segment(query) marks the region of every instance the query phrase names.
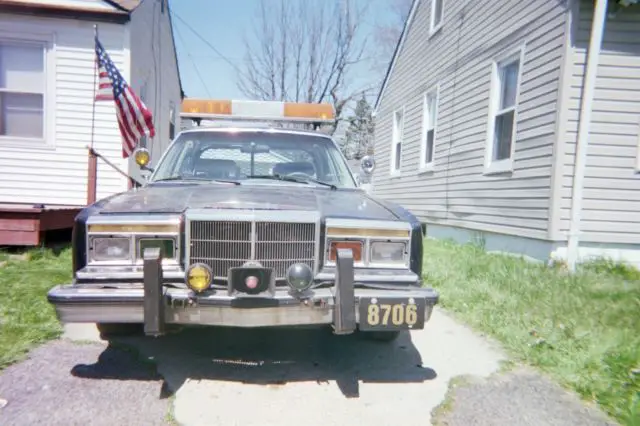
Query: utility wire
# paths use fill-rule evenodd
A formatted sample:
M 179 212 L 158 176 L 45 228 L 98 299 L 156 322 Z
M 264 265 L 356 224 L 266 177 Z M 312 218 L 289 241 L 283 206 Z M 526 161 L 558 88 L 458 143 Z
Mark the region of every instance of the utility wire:
M 192 63 L 196 73 L 210 99 L 212 96 L 207 85 L 205 81 L 200 73 L 199 69 L 190 52 L 187 46 L 187 44 L 184 40 L 180 31 L 179 31 L 177 26 L 174 26 L 177 35 L 186 51 L 188 56 Z
M 222 59 L 231 66 L 234 70 L 236 72 L 244 77 L 246 75 L 239 69 L 240 68 L 224 55 L 207 40 L 190 26 L 184 19 L 177 14 L 174 9 L 173 15 L 187 27 L 187 28 L 210 48 Z

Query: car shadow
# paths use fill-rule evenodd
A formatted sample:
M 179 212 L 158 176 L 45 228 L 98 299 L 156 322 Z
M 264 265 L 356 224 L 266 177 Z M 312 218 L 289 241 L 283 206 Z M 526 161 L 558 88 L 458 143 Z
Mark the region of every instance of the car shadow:
M 140 336 L 112 339 L 95 364 L 78 364 L 70 371 L 74 376 L 95 379 L 141 380 L 140 372 L 123 369 L 107 364 L 117 362 L 119 358 L 113 355 L 124 347 L 135 347 L 144 358 L 154 361 L 165 382 L 161 397 L 167 397 L 180 388 L 187 379 L 223 381 L 263 385 L 282 385 L 293 382 L 308 382 L 327 383 L 334 380 L 346 398 L 359 397 L 359 383 L 415 383 L 435 379 L 436 371 L 422 364 L 421 355 L 411 341 L 410 333 L 404 332 L 393 342 L 387 343 L 366 339 L 359 333 L 341 336 L 333 335 L 329 328 L 301 329 L 281 328 L 257 329 L 205 327 L 188 327 L 176 333 L 157 338 Z

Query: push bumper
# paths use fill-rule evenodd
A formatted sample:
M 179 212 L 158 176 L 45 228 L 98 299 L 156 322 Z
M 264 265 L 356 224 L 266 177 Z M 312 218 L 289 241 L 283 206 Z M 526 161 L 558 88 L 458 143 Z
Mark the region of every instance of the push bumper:
M 355 288 L 354 282 L 353 260 L 350 250 L 338 250 L 335 286 L 328 288 L 313 289 L 301 294 L 292 293 L 288 288 L 278 289 L 272 298 L 257 298 L 230 296 L 224 291 L 213 292 L 205 295 L 196 295 L 191 290 L 162 286 L 162 271 L 159 253 L 155 250 L 146 250 L 144 264 L 144 288 L 100 288 L 77 285 L 59 285 L 48 292 L 48 301 L 54 305 L 60 322 L 144 323 L 145 333 L 149 335 L 163 335 L 166 324 L 188 324 L 245 327 L 313 325 L 332 325 L 336 334 L 350 334 L 357 328 L 374 330 L 421 329 L 430 318 L 433 308 L 438 303 L 439 294 L 431 288 L 387 286 L 375 288 Z M 406 309 L 410 303 L 412 309 Z

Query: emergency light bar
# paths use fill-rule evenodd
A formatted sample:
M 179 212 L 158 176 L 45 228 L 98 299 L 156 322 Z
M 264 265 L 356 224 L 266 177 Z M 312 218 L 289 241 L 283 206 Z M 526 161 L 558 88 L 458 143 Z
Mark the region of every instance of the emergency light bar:
M 202 119 L 208 120 L 213 119 L 231 120 L 272 121 L 282 121 L 316 123 L 331 123 L 335 120 L 333 106 L 327 103 L 318 104 L 312 103 L 302 103 L 271 101 L 229 100 L 183 99 L 180 116 L 184 118 L 190 118 L 195 120 Z

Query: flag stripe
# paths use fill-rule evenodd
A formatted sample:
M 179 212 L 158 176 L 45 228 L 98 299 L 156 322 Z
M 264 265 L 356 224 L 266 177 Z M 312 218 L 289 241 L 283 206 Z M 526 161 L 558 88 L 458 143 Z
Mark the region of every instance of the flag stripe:
M 130 157 L 140 139 L 145 135 L 153 138 L 155 134 L 152 113 L 126 82 L 114 64 L 96 36 L 95 41 L 95 51 L 98 67 L 99 81 L 94 101 L 111 100 L 115 101 L 118 125 L 122 140 L 122 152 L 123 158 Z

